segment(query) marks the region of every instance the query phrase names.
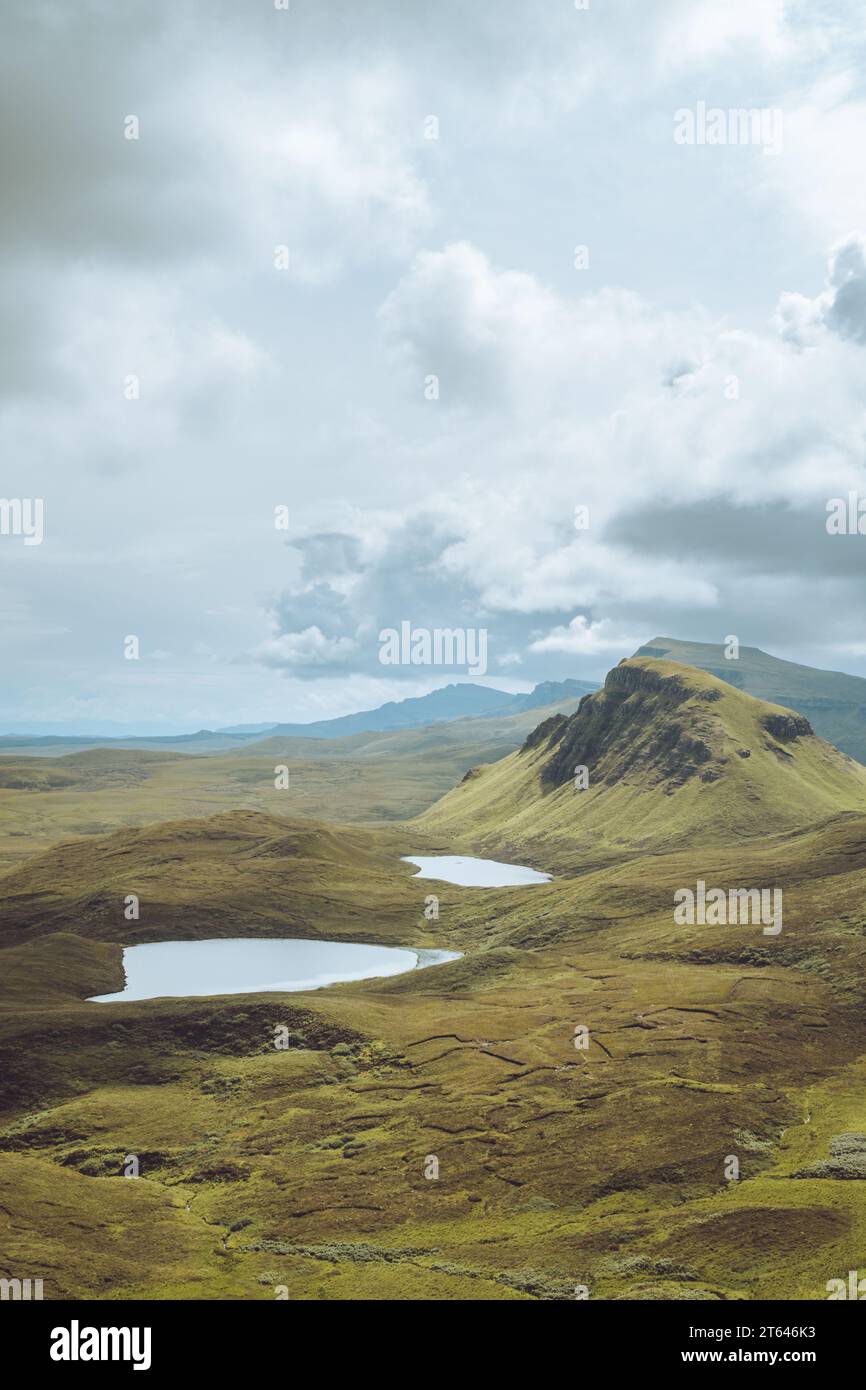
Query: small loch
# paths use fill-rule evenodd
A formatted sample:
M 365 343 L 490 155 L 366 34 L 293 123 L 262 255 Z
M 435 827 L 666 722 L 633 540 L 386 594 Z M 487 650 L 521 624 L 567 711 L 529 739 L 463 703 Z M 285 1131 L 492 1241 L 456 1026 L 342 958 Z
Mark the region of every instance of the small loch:
M 523 866 L 508 864 L 488 859 L 463 856 L 402 856 L 403 860 L 419 867 L 417 878 L 435 880 L 468 887 L 510 887 L 551 882 L 551 875 Z
M 318 990 L 331 984 L 389 977 L 459 959 L 461 953 L 443 950 L 399 948 L 364 944 L 301 939 L 268 939 L 233 938 L 196 941 L 173 941 L 138 945 L 123 949 L 125 988 L 120 992 L 91 997 L 90 1002 L 114 1003 L 159 998 Z

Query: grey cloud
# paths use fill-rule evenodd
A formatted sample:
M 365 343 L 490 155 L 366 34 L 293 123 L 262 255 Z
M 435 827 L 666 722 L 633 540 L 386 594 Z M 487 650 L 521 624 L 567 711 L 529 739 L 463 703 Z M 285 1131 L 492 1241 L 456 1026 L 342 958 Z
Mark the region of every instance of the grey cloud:
M 860 236 L 850 238 L 838 248 L 831 262 L 830 282 L 835 292 L 826 310 L 826 320 L 829 326 L 844 336 L 861 343 L 866 342 L 866 240 Z
M 320 533 L 287 542 L 291 549 L 298 551 L 302 557 L 300 575 L 301 582 L 314 583 L 322 574 L 331 576 L 360 572 L 363 568 L 361 543 L 357 537 L 349 534 L 336 533 Z
M 258 722 L 268 688 L 282 717 L 316 716 L 319 701 L 374 703 L 381 626 L 487 626 L 491 677 L 595 676 L 625 650 L 589 658 L 527 648 L 581 615 L 608 633 L 670 631 L 717 641 L 719 628 L 796 655 L 806 629 L 842 646 L 863 624 L 858 539 L 821 536 L 821 470 L 861 458 L 864 254 L 856 237 L 837 250 L 824 296 L 795 298 L 786 330 L 805 350 L 792 354 L 763 328 L 789 268 L 821 274 L 766 161 L 720 158 L 710 149 L 685 162 L 671 142 L 669 113 L 687 101 L 695 70 L 732 96 L 759 89 L 781 107 L 794 80 L 804 101 L 827 76 L 827 44 L 763 67 L 746 5 L 716 6 L 708 43 L 677 44 L 677 21 L 694 7 L 610 0 L 579 13 L 570 2 L 297 0 L 282 14 L 267 0 L 5 0 L 0 17 L 0 107 L 5 125 L 0 292 L 8 306 L 0 420 L 7 493 L 47 498 L 47 541 L 24 554 L 0 544 L 0 564 L 21 618 L 2 627 L 10 715 L 84 697 L 149 718 L 158 681 L 160 709 L 175 722 Z M 681 506 L 717 486 L 730 496 L 786 496 L 789 510 Z M 587 501 L 608 545 L 567 554 L 573 505 Z M 118 658 L 118 636 L 131 631 L 173 658 L 130 671 Z M 278 502 L 310 533 L 289 551 L 271 521 Z M 128 407 L 119 394 L 125 372 L 142 372 L 142 400 Z M 742 373 L 742 401 L 723 400 L 720 369 Z M 423 402 L 418 375 L 440 373 L 442 400 Z M 289 244 L 293 269 L 281 280 L 271 262 L 275 243 Z M 827 197 L 824 220 L 842 228 L 858 224 Z M 454 501 L 467 476 L 477 491 L 464 519 Z M 125 115 L 141 117 L 141 140 L 123 140 Z M 588 243 L 591 268 L 575 271 L 573 246 Z M 423 139 L 428 112 L 441 118 L 440 141 Z M 442 249 L 456 243 L 476 252 L 443 264 Z M 411 380 L 396 374 L 388 343 L 405 356 Z M 670 556 L 685 561 L 648 593 Z M 817 496 L 814 538 L 802 495 Z M 549 597 L 578 594 L 586 601 L 561 609 Z M 731 330 L 720 350 L 712 323 Z
M 166 13 L 158 6 L 85 6 L 11 6 L 4 16 L 4 42 L 0 51 L 0 121 L 5 134 L 0 146 L 0 178 L 6 191 L 2 211 L 3 241 L 8 248 L 41 249 L 55 268 L 69 258 L 95 255 L 119 262 L 200 257 L 204 246 L 223 231 L 227 210 L 208 171 L 208 151 L 196 137 L 195 126 L 176 101 L 178 86 L 168 89 L 160 55 Z M 135 142 L 124 137 L 124 119 L 132 113 L 141 120 L 141 138 Z
M 526 614 L 486 608 L 479 588 L 468 575 L 448 567 L 447 550 L 462 537 L 432 513 L 413 516 L 395 530 L 379 554 L 360 559 L 360 541 L 349 535 L 321 533 L 296 543 L 305 555 L 300 585 L 282 592 L 273 607 L 274 639 L 263 645 L 258 657 L 270 665 L 282 665 L 294 675 L 318 680 L 351 662 L 353 670 L 381 676 L 379 633 L 409 620 L 413 628 L 484 629 L 488 632 L 488 675 L 501 674 L 535 680 L 577 674 L 575 658 L 563 653 L 527 653 L 527 646 L 553 626 L 574 618 L 574 609 L 537 610 Z M 389 676 L 417 680 L 419 667 L 387 667 Z M 354 577 L 347 594 L 333 585 L 349 571 Z M 522 665 L 506 659 L 516 654 L 525 657 Z M 323 640 L 305 635 L 315 628 Z M 457 675 L 457 668 L 443 668 Z
M 842 338 L 861 344 L 866 343 L 866 235 L 858 231 L 850 235 L 835 247 L 831 253 L 825 291 L 811 299 L 797 293 L 786 293 L 781 296 L 776 317 L 777 325 L 783 337 L 799 348 L 815 344 L 816 331 L 825 328 Z
M 818 498 L 810 509 L 794 509 L 777 503 L 737 507 L 723 497 L 687 505 L 661 503 L 619 517 L 607 527 L 606 538 L 645 556 L 686 558 L 720 577 L 725 574 L 782 580 L 794 576 L 833 577 L 850 583 L 861 599 L 866 593 L 866 537 L 829 535 L 826 528 L 827 515 L 824 500 Z M 846 496 L 846 489 L 836 488 L 828 497 Z
M 325 581 L 317 581 L 308 587 L 281 594 L 275 605 L 274 614 L 277 625 L 278 635 L 299 634 L 314 626 L 329 638 L 353 636 L 357 625 L 346 597 Z

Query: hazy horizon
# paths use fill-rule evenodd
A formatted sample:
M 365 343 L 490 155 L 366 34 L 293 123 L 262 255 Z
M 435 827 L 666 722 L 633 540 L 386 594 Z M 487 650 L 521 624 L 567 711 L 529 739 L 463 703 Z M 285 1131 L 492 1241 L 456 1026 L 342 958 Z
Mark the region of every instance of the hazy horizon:
M 20 737 L 31 735 L 35 738 L 50 736 L 96 738 L 153 738 L 179 737 L 205 731 L 205 726 L 179 726 L 144 720 L 136 724 L 125 724 L 120 721 L 80 721 L 23 721 L 0 728 L 0 736 Z M 411 695 L 400 693 L 391 700 L 382 700 L 379 705 L 349 705 L 317 718 L 295 719 L 289 711 L 271 719 L 240 718 L 225 725 L 214 726 L 211 732 L 227 732 L 245 728 L 267 730 L 279 724 L 311 724 L 377 709 L 382 705 L 423 697 L 453 685 L 468 684 L 515 695 L 529 693 L 543 681 L 495 680 L 458 675 L 431 682 L 426 688 L 423 681 Z M 605 676 L 620 661 L 634 655 L 635 651 L 629 651 L 605 664 L 599 675 L 563 676 L 561 680 L 582 680 L 602 684 Z M 854 671 L 834 668 L 834 674 L 859 675 Z M 741 651 L 762 650 L 744 642 Z M 719 652 L 723 653 L 723 644 L 719 643 Z M 648 637 L 642 645 L 654 640 Z M 776 653 L 764 653 L 776 657 Z

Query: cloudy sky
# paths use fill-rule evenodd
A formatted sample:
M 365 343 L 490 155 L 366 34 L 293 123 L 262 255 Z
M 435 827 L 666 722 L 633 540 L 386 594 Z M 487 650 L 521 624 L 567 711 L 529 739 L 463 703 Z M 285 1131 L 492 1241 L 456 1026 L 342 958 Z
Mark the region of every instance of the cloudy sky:
M 827 535 L 827 499 L 866 491 L 866 113 L 864 12 L 857 0 L 591 0 L 585 9 L 568 0 L 288 0 L 40 0 L 5 0 L 0 26 L 4 339 L 0 348 L 0 448 L 3 498 L 44 500 L 44 541 L 0 534 L 1 726 L 196 728 L 245 721 L 314 719 L 428 691 L 460 673 L 379 662 L 379 631 L 399 626 L 487 629 L 489 683 L 516 690 L 547 678 L 594 678 L 658 633 L 720 643 L 729 633 L 787 658 L 866 674 L 866 537 Z M 683 143 L 676 131 L 704 110 L 761 109 L 775 137 Z M 126 637 L 139 638 L 139 660 L 124 658 Z

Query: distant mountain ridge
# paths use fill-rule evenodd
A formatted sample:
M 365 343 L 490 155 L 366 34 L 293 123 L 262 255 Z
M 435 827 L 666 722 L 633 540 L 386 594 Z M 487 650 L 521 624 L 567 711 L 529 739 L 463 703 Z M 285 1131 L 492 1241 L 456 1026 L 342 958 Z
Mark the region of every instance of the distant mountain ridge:
M 560 682 L 543 682 L 527 693 L 517 695 L 472 683 L 452 684 L 420 697 L 411 697 L 399 702 L 388 702 L 378 708 L 327 720 L 304 724 L 279 724 L 266 731 L 270 735 L 329 738 L 361 733 L 411 728 L 468 717 L 480 718 L 516 714 L 555 703 L 576 699 L 598 688 L 596 683 L 568 679 Z
M 737 659 L 725 659 L 723 645 L 683 641 L 675 638 L 655 637 L 633 655 L 676 662 L 701 669 L 753 696 L 797 711 L 808 719 L 816 733 L 850 756 L 866 765 L 866 679 L 841 672 L 828 671 L 782 660 L 755 647 L 741 646 Z
M 454 683 L 419 697 L 412 697 L 348 715 L 307 723 L 270 723 L 239 725 L 187 734 L 133 737 L 56 735 L 29 736 L 24 734 L 0 736 L 0 753 L 77 752 L 89 748 L 107 746 L 123 748 L 201 752 L 227 751 L 267 737 L 296 737 L 314 739 L 334 739 L 359 734 L 418 728 L 459 719 L 509 716 L 545 706 L 570 703 L 599 688 L 597 683 L 569 679 L 558 682 L 543 682 L 527 693 L 516 694 L 472 683 Z
M 509 704 L 502 706 L 495 712 L 499 715 L 517 714 L 571 700 L 579 700 L 583 695 L 592 693 L 599 689 L 599 682 L 589 682 L 572 679 L 566 679 L 562 681 L 547 681 L 536 685 L 532 691 L 512 698 Z
M 474 717 L 500 713 L 515 698 L 507 692 L 471 683 L 454 683 L 419 697 L 411 697 L 401 701 L 390 701 L 381 706 L 330 719 L 306 723 L 278 723 L 266 732 L 270 735 L 330 738 L 362 733 L 415 727 L 457 718 Z

